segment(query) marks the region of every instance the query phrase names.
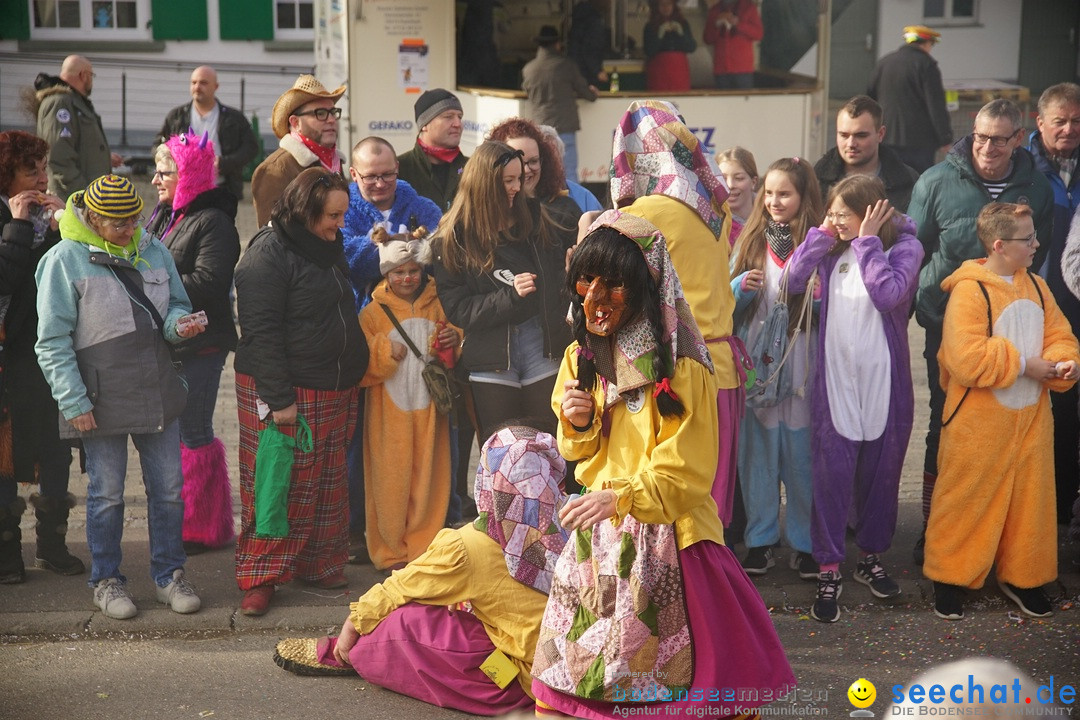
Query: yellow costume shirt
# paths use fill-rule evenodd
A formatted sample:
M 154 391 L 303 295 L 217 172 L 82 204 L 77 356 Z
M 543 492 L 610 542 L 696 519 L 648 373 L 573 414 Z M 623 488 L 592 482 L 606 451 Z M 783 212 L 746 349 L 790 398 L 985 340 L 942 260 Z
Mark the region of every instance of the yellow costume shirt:
M 531 690 L 531 670 L 541 622 L 548 599 L 546 595 L 512 578 L 509 574 L 502 548 L 489 536 L 468 525 L 457 530 L 445 529 L 438 533 L 425 553 L 383 582 L 374 586 L 350 606 L 350 619 L 360 635 L 368 635 L 393 611 L 409 602 L 449 606 L 468 601 L 495 647 L 502 651 L 520 671 L 517 680 L 529 697 L 534 697 Z
M 616 523 L 629 513 L 640 522 L 656 524 L 674 523 L 679 550 L 706 539 L 723 545 L 723 530 L 711 492 L 718 456 L 717 386 L 715 376 L 698 361 L 679 357 L 669 385 L 687 409 L 682 418 L 661 417 L 652 394 L 653 385 L 644 386 L 631 401 L 620 400 L 607 411 L 611 414 L 611 435 L 604 438 L 602 430 L 605 393 L 599 380 L 592 394 L 596 409 L 591 426 L 580 433 L 560 413 L 565 381 L 576 379 L 578 343 L 574 343 L 565 351 L 551 404 L 560 421 L 558 436 L 560 454 L 569 461 L 577 460 L 576 479 L 591 490 L 612 489 L 618 494 Z

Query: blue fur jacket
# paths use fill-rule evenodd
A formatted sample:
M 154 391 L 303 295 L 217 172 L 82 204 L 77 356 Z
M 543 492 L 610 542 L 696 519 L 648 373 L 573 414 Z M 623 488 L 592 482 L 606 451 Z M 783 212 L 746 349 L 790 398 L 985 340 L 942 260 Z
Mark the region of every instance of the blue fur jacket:
M 345 216 L 345 226 L 342 231 L 344 239 L 344 248 L 349 270 L 349 278 L 355 294 L 357 312 L 370 301 L 371 291 L 380 279 L 378 249 L 370 240 L 370 231 L 375 224 L 384 221 L 383 213 L 363 198 L 356 182 L 351 182 L 350 187 L 350 204 Z M 410 184 L 398 178 L 394 200 L 388 219 L 391 225 L 391 233 L 397 233 L 401 224 L 411 230 L 424 225 L 430 235 L 434 233 L 442 214 L 437 205 L 432 201 L 419 195 Z

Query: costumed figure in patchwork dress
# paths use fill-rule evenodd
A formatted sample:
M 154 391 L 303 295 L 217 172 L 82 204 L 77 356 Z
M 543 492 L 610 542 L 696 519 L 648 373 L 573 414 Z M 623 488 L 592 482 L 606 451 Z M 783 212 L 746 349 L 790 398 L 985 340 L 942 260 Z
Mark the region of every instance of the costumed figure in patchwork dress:
M 358 674 L 366 681 L 426 702 L 476 715 L 492 716 L 533 707 L 532 678 L 533 655 L 555 565 L 568 538 L 556 515 L 566 500 L 562 487 L 566 466 L 551 435 L 530 427 L 512 425 L 500 429 L 484 443 L 475 483 L 475 496 L 480 515 L 472 525 L 440 531 L 424 554 L 350 604 L 350 614 L 337 638 L 283 640 L 277 647 L 274 660 L 288 671 L 308 675 Z
M 918 285 L 918 272 L 923 253 L 913 220 L 891 209 L 882 180 L 868 175 L 850 175 L 832 187 L 829 197 L 829 211 L 821 227 L 811 228 L 804 243 L 794 253 L 788 265 L 790 290 L 803 291 L 815 269 L 821 279 L 821 319 L 811 400 L 814 425 L 811 437 L 813 490 L 811 526 L 814 558 L 821 566 L 818 601 L 810 612 L 815 619 L 831 622 L 839 619 L 840 563 L 844 560 L 849 513 L 854 501 L 855 538 L 861 554 L 853 577 L 880 599 L 900 596 L 900 588 L 886 573 L 878 556 L 890 548 L 896 525 L 900 477 L 913 423 L 914 401 L 907 330 L 911 302 Z
M 646 220 L 615 210 L 602 214 L 572 257 L 567 280 L 575 340 L 564 356 L 552 405 L 559 417 L 558 444 L 564 458 L 577 461 L 576 475 L 586 494 L 570 500 L 560 514 L 563 526 L 574 531 L 556 567 L 533 669 L 539 715 L 561 713 L 577 718 L 619 718 L 642 702 L 659 701 L 655 710 L 673 717 L 730 716 L 782 696 L 794 686 L 794 677 L 762 599 L 723 540 L 723 531 L 711 493 L 717 449 L 716 383 L 709 354 L 683 294 L 662 234 Z M 724 702 L 720 688 L 757 688 L 759 702 Z
M 686 125 L 675 106 L 662 100 L 633 101 L 615 129 L 611 175 L 612 205 L 625 213 L 646 219 L 668 239 L 670 253 L 693 316 L 704 337 L 714 368 L 717 387 L 719 453 L 712 493 L 725 527 L 731 520 L 735 486 L 739 423 L 744 407 L 743 389 L 745 348 L 733 332 L 734 297 L 729 285 L 729 263 L 731 214 L 725 202 L 728 194 L 714 160 L 705 154 L 698 139 Z
M 420 227 L 410 235 L 389 235 L 381 225 L 372 231 L 372 242 L 379 248 L 380 271 L 386 279 L 374 288 L 371 301 L 358 316 L 371 354 L 362 386 L 369 388 L 365 395 L 366 430 L 363 435 L 367 551 L 376 568 L 403 567 L 421 554 L 445 524 L 451 477 L 448 416 L 438 411 L 421 376 L 425 366 L 439 351 L 432 346 L 448 349 L 451 367 L 462 335 L 449 325 L 437 295 L 434 281 L 423 268 L 430 264 L 431 254 L 426 228 Z M 410 341 L 423 354 L 419 358 L 408 346 Z

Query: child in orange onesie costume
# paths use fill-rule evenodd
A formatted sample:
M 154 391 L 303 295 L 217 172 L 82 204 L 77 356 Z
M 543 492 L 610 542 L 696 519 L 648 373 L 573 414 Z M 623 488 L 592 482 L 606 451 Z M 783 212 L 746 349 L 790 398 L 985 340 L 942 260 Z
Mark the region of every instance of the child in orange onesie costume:
M 983 208 L 977 219 L 977 234 L 987 252 L 987 259 L 967 261 L 941 284 L 950 295 L 943 324 L 943 341 L 938 355 L 946 398 L 939 456 L 939 474 L 933 497 L 927 533 L 924 574 L 935 583 L 935 615 L 954 621 L 963 618 L 963 588 L 980 588 L 994 565 L 1000 589 L 1028 615 L 1039 618 L 1051 614 L 1051 603 L 1040 587 L 1057 578 L 1057 536 L 1053 455 L 1053 429 L 1048 390 L 1065 391 L 1080 377 L 1078 343 L 1043 279 L 1028 271 L 1038 244 L 1029 206 L 994 202 Z
M 423 553 L 445 523 L 450 487 L 449 418 L 436 410 L 421 375 L 425 364 L 433 358 L 432 337 L 437 338 L 440 347 L 458 348 L 461 336 L 457 329 L 449 325 L 436 293 L 434 280 L 426 275 L 423 267 L 430 262 L 430 248 L 425 229 L 420 227 L 410 239 L 404 235 L 388 236 L 381 226 L 372 230 L 372 240 L 379 246 L 380 272 L 385 278 L 372 292 L 372 300 L 358 317 L 370 350 L 370 363 L 361 384 L 367 388 L 365 403 L 364 451 L 367 549 L 373 564 L 380 569 L 400 568 Z M 401 327 L 424 357 L 420 359 L 413 352 L 386 310 L 393 313 Z

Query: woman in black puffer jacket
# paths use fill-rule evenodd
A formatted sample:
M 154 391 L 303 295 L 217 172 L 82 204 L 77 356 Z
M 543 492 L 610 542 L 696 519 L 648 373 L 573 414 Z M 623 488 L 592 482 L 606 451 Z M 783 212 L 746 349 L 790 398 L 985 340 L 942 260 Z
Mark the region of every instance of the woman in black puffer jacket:
M 186 551 L 191 554 L 226 545 L 234 539 L 231 491 L 225 446 L 214 434 L 213 418 L 222 370 L 229 352 L 235 349 L 237 337 L 230 298 L 234 269 L 239 256 L 239 239 L 235 224 L 237 201 L 229 192 L 217 186 L 213 145 L 192 135 L 176 135 L 155 150 L 156 169 L 152 181 L 160 199 L 145 228 L 163 242 L 170 251 L 195 313 L 205 311 L 208 323 L 204 332 L 173 347 L 174 357 L 183 361 L 183 374 L 188 387 L 188 399 L 180 424 L 184 511 L 183 538 Z
M 4 333 L 0 346 L 0 400 L 11 417 L 11 461 L 14 474 L 0 477 L 0 585 L 25 582 L 20 523 L 26 505 L 18 495 L 18 482 L 39 484 L 40 492 L 29 497 L 35 507 L 37 544 L 35 566 L 64 575 L 83 574 L 84 563 L 68 551 L 65 540 L 69 512 L 76 499 L 68 492 L 71 446 L 59 436 L 57 404 L 37 362 L 34 347 L 37 337 L 37 286 L 34 275 L 41 257 L 61 240 L 53 214 L 64 207 L 62 200 L 48 193 L 46 168 L 49 146 L 43 139 L 22 131 L 0 132 L 0 324 Z
M 275 587 L 295 577 L 325 590 L 347 585 L 343 570 L 347 560 L 348 506 L 345 454 L 356 415 L 357 387 L 366 370 L 369 352 L 357 319 L 340 230 L 349 201 L 348 186 L 342 177 L 314 167 L 301 173 L 286 189 L 272 213 L 271 223 L 256 234 L 236 270 L 237 305 L 241 332 L 235 362 L 240 439 L 242 525 L 237 547 L 236 568 L 238 585 L 245 593 L 240 610 L 247 615 L 265 614 Z M 296 453 L 290 481 L 287 537 L 256 536 L 254 497 L 254 466 L 259 432 L 267 415 L 278 425 L 293 426 L 299 414 L 309 423 L 314 446 L 311 453 Z

